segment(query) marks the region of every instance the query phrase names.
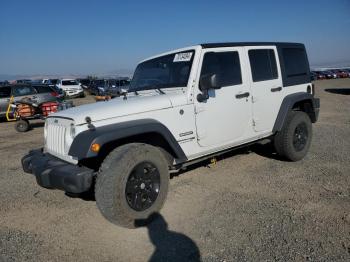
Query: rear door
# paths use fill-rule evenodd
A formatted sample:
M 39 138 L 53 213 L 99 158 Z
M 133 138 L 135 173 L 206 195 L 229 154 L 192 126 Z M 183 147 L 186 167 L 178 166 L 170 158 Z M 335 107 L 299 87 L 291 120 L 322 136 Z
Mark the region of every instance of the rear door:
M 250 66 L 251 78 L 252 101 L 253 117 L 253 125 L 256 132 L 266 133 L 272 130 L 275 121 L 283 98 L 282 85 L 282 80 L 277 50 L 275 46 L 258 46 L 256 47 L 246 47 L 246 49 Z

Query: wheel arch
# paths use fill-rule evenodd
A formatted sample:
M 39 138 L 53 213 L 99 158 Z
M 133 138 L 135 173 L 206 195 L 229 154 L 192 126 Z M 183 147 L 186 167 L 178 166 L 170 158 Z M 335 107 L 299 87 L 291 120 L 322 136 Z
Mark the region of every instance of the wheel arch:
M 314 98 L 311 94 L 302 92 L 291 94 L 286 96 L 283 100 L 274 125 L 273 129 L 273 133 L 277 132 L 281 130 L 286 120 L 288 113 L 292 110 L 296 110 L 305 112 L 309 116 L 312 123 L 316 122 L 318 117 L 319 103 L 319 99 Z
M 185 162 L 187 158 L 182 149 L 168 128 L 158 121 L 151 119 L 143 119 L 108 125 L 102 127 L 98 127 L 94 130 L 88 130 L 81 133 L 74 139 L 68 154 L 78 159 L 82 162 L 96 162 L 95 165 L 102 161 L 106 155 L 118 146 L 130 143 L 143 143 L 152 145 L 161 149 L 169 163 L 172 163 L 175 158 L 180 162 Z M 90 150 L 92 144 L 98 143 L 101 147 L 98 153 L 96 153 Z M 88 160 L 94 157 L 96 161 L 90 161 Z

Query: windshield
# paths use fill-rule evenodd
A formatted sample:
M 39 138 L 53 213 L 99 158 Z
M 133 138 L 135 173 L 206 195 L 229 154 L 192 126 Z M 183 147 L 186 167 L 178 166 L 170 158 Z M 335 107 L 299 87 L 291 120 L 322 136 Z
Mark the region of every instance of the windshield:
M 78 85 L 78 82 L 75 80 L 63 80 L 62 83 L 62 85 Z
M 136 91 L 159 88 L 176 87 L 186 87 L 187 85 L 190 72 L 194 55 L 194 50 L 190 50 L 155 58 L 144 62 L 139 64 L 136 69 L 132 80 L 130 84 L 129 91 Z

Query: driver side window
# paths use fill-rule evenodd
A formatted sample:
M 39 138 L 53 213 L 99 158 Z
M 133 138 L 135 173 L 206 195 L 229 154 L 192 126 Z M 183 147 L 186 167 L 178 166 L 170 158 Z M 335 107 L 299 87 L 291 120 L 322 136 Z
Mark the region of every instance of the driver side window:
M 204 55 L 202 67 L 201 72 L 201 77 L 205 75 L 212 74 L 216 74 L 220 76 L 220 84 L 222 87 L 235 85 L 242 84 L 241 68 L 240 65 L 239 55 L 237 51 L 231 51 L 227 52 L 209 52 Z

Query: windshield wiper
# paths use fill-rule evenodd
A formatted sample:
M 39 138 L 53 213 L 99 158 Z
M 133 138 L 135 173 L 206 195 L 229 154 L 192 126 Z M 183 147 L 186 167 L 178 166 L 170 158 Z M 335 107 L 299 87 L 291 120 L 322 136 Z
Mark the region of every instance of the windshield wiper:
M 151 86 L 146 86 L 148 87 L 142 90 L 150 90 L 154 89 L 158 91 L 159 91 L 159 93 L 163 95 L 164 94 L 166 93 L 162 90 L 161 89 L 161 88 L 155 85 Z
M 158 87 L 158 88 L 155 89 L 157 90 L 161 93 L 159 94 L 164 94 L 166 93 L 162 90 L 160 90 L 162 89 Z
M 166 93 L 162 90 L 161 89 L 161 88 L 154 85 L 155 86 L 147 86 L 143 88 L 138 89 L 140 90 L 132 89 L 128 90 L 131 92 L 134 92 L 137 96 L 139 93 L 137 92 L 141 91 L 150 90 L 157 90 L 161 95 L 162 93 L 162 95 Z

